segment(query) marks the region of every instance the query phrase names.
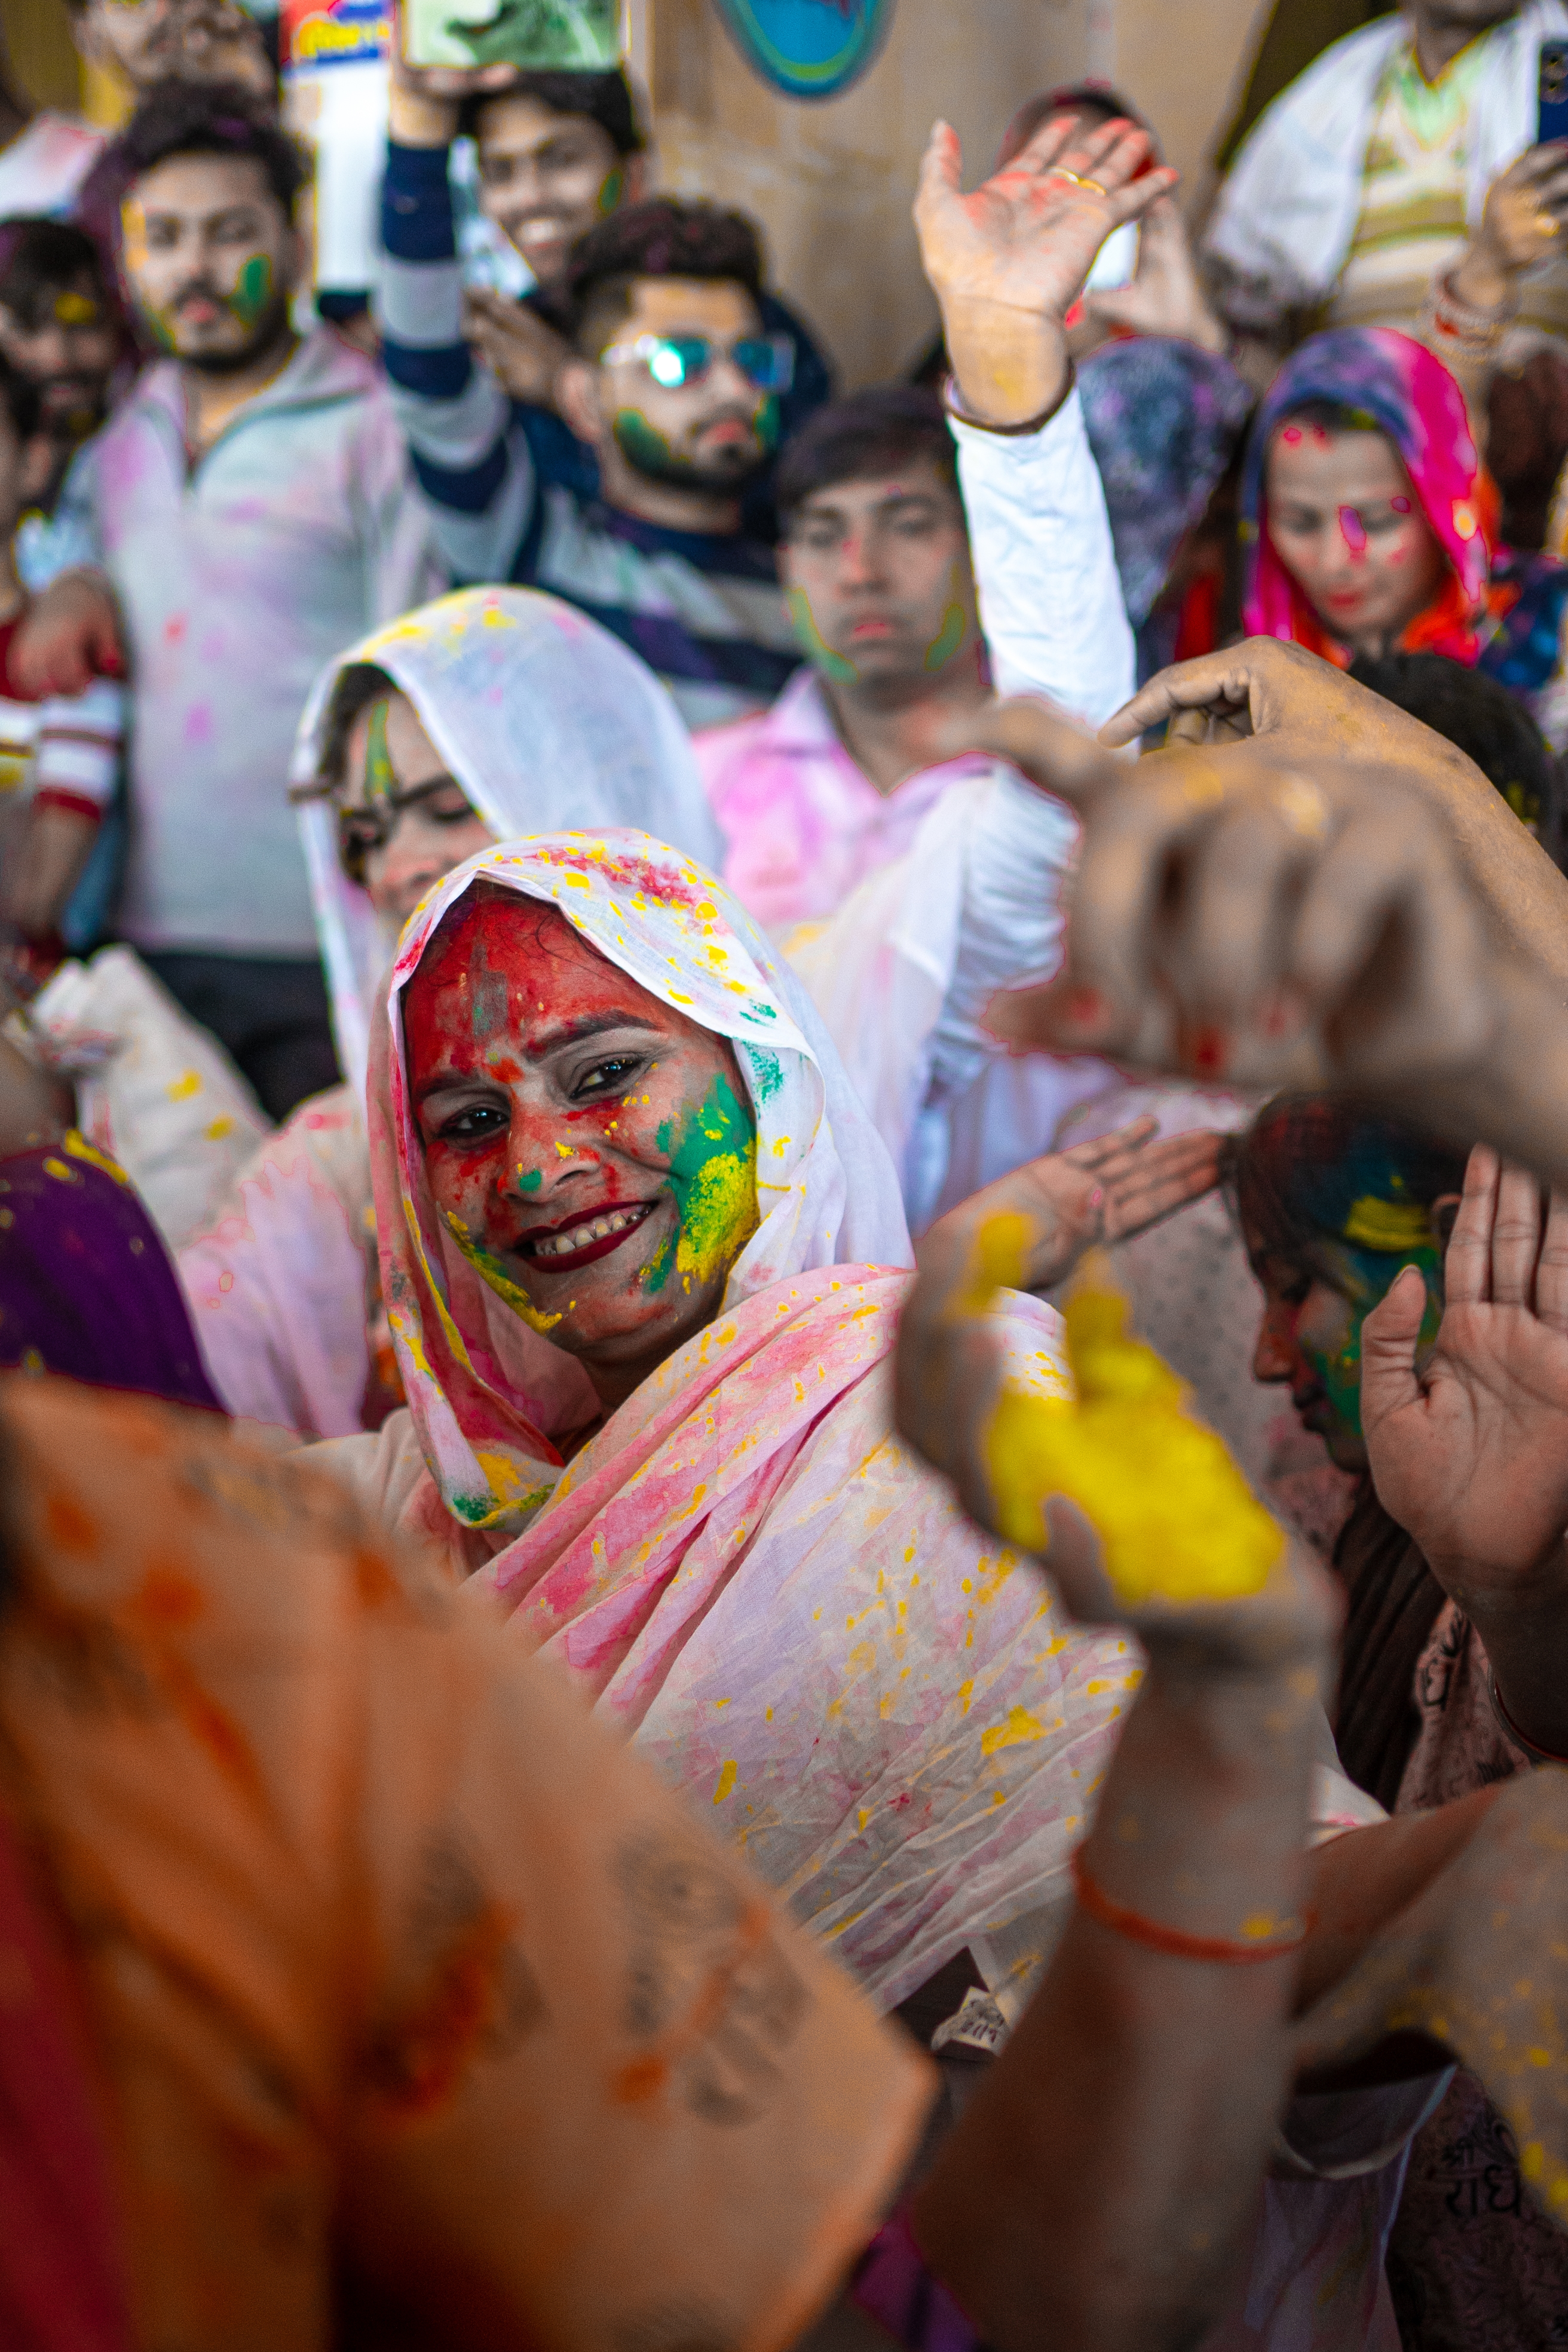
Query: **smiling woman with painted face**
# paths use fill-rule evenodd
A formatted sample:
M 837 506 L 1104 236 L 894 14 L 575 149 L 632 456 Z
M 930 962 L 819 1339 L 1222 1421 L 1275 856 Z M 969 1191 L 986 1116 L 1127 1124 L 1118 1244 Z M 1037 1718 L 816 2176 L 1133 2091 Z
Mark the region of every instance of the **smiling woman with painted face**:
M 500 1596 L 526 1643 L 553 1654 L 672 1780 L 707 1808 L 886 2003 L 902 2000 L 961 1949 L 982 1920 L 1023 1915 L 1054 1885 L 1127 1700 L 1134 1658 L 1119 1636 L 1073 1628 L 1014 1557 L 976 1535 L 946 1487 L 892 1436 L 889 1357 L 911 1255 L 893 1168 L 803 989 L 713 877 L 642 833 L 560 834 L 487 850 L 445 878 L 405 929 L 373 1044 L 368 1107 L 383 1285 L 408 1405 L 379 1431 L 318 1448 L 384 1517 L 415 1532 L 484 1607 Z M 1000 1325 L 1023 1381 L 1060 1385 L 1056 1318 L 1037 1301 L 1011 1295 Z
M 1242 527 L 1247 562 L 1243 616 L 1247 633 L 1292 639 L 1343 667 L 1356 656 L 1426 650 L 1479 667 L 1523 699 L 1554 749 L 1568 741 L 1568 689 L 1563 677 L 1563 635 L 1568 606 L 1568 568 L 1550 556 L 1517 552 L 1497 545 L 1498 496 L 1475 447 L 1463 394 L 1452 375 L 1424 345 L 1391 330 L 1344 329 L 1310 338 L 1276 376 L 1255 424 L 1244 479 Z

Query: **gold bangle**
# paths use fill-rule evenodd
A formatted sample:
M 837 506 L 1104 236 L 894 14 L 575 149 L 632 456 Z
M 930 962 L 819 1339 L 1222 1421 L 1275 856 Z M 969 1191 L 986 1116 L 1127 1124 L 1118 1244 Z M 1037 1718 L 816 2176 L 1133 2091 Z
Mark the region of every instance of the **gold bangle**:
M 1101 184 L 1091 178 L 1077 174 L 1064 166 L 1054 165 L 1047 168 L 1046 175 L 1058 177 L 1076 186 L 1085 188 L 1103 197 L 1108 193 Z

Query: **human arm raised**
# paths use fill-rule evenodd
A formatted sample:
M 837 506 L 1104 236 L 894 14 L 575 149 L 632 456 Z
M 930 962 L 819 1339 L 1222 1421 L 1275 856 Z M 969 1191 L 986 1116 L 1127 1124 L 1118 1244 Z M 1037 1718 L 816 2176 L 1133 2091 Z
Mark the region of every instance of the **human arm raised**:
M 1553 1754 L 1568 1755 L 1568 1201 L 1554 1193 L 1543 1207 L 1537 1180 L 1477 1146 L 1445 1260 L 1445 1311 L 1430 1359 L 1418 1369 L 1417 1344 L 1426 1292 L 1407 1268 L 1363 1326 L 1362 1421 L 1378 1499 L 1418 1545 L 1438 1582 L 1477 1627 L 1510 1717 L 1531 1740 Z
M 1317 755 L 1292 758 L 1294 738 L 1163 752 L 1129 768 L 1036 704 L 1018 700 L 983 711 L 961 740 L 997 751 L 1078 811 L 1083 829 L 1062 971 L 1046 986 L 999 994 L 988 1013 L 994 1031 L 1016 1045 L 1108 1055 L 1135 1066 L 1260 1087 L 1374 1088 L 1392 1107 L 1467 1145 L 1480 1136 L 1552 1182 L 1568 1183 L 1568 987 L 1555 927 L 1534 910 L 1562 906 L 1563 877 L 1516 821 L 1497 870 L 1518 877 L 1511 909 L 1442 803 L 1403 768 Z M 1479 828 L 1509 813 L 1489 791 L 1470 811 Z

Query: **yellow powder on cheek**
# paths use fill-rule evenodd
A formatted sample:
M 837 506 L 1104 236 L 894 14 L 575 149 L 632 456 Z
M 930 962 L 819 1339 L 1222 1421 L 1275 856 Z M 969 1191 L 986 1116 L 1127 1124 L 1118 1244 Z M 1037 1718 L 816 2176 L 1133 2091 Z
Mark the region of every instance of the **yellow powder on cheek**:
M 687 1289 L 693 1279 L 703 1286 L 732 1262 L 758 1225 L 755 1137 L 742 1152 L 718 1153 L 704 1162 L 691 1182 L 684 1205 L 684 1217 L 677 1247 L 676 1267 Z
M 1038 1553 L 1047 1549 L 1046 1499 L 1060 1494 L 1083 1510 L 1100 1536 L 1106 1570 L 1120 1600 L 1132 1606 L 1157 1597 L 1177 1602 L 1239 1598 L 1261 1590 L 1283 1549 L 1284 1535 L 1252 1495 L 1220 1439 L 1184 1411 L 1182 1385 L 1152 1349 L 1124 1334 L 1125 1305 L 1114 1293 L 1086 1289 L 1068 1302 L 1065 1316 L 1068 1352 L 1078 1392 L 1074 1401 L 1041 1397 L 1008 1386 L 998 1400 L 983 1439 L 983 1453 L 996 1507 L 996 1526 L 1007 1541 Z

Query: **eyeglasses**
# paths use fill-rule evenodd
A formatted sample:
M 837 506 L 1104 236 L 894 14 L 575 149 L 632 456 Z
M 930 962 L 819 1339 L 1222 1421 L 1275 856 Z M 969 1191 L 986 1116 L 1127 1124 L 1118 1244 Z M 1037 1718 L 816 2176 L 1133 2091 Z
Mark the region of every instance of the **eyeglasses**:
M 388 844 L 405 811 L 417 806 L 430 822 L 439 824 L 457 824 L 476 813 L 459 785 L 451 778 L 442 777 L 410 791 L 340 807 L 336 811 L 338 852 L 342 870 L 355 884 L 364 887 L 368 859 Z
M 792 340 L 784 335 L 742 337 L 727 343 L 704 336 L 661 336 L 647 334 L 608 346 L 602 353 L 603 362 L 634 361 L 645 365 L 652 380 L 665 389 L 677 389 L 705 377 L 716 359 L 727 358 L 754 388 L 766 394 L 787 394 L 794 380 L 795 349 Z

